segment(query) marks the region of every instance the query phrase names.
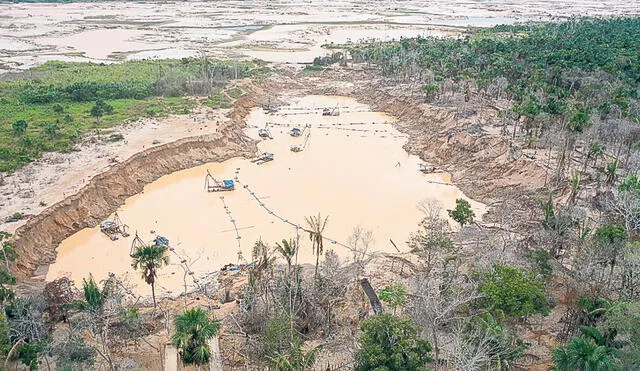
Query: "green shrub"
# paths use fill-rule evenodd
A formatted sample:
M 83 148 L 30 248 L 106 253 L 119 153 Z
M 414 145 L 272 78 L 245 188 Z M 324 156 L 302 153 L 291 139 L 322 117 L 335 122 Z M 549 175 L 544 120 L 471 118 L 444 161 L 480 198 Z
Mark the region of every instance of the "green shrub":
M 373 316 L 363 322 L 361 326 L 363 333 L 359 339 L 360 349 L 356 356 L 355 371 L 386 370 L 393 370 L 414 371 L 425 370 L 426 363 L 432 360 L 430 353 L 432 344 L 417 337 L 418 329 L 410 320 L 403 319 L 387 313 Z
M 548 295 L 543 284 L 530 271 L 513 267 L 495 264 L 491 271 L 485 273 L 481 276 L 482 281 L 477 290 L 484 295 L 483 303 L 486 308 L 491 311 L 500 310 L 506 315 L 512 317 L 521 317 L 539 313 L 545 315 L 549 313 Z

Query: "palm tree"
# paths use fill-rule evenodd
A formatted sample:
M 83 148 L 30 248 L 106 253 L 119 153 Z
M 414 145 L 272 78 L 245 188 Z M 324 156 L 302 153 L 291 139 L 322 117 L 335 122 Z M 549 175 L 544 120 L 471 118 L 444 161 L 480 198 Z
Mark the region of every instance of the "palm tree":
M 309 235 L 312 245 L 313 252 L 316 256 L 315 277 L 317 280 L 319 260 L 319 256 L 323 253 L 323 238 L 322 234 L 327 224 L 328 220 L 328 216 L 323 219 L 319 213 L 317 217 L 313 216 L 309 217 L 305 217 L 306 222 L 310 229 L 305 231 L 309 233 Z
M 171 344 L 178 349 L 181 358 L 184 365 L 195 365 L 199 368 L 202 365 L 208 363 L 211 357 L 211 350 L 208 344 L 209 340 L 216 336 L 221 326 L 220 321 L 209 317 L 208 313 L 200 307 L 187 310 L 182 314 L 175 318 L 174 323 L 176 331 L 171 337 Z
M 275 251 L 279 253 L 287 261 L 288 271 L 291 271 L 292 260 L 296 253 L 298 248 L 296 241 L 292 239 L 289 240 L 283 239 L 281 244 L 276 242 Z
M 156 307 L 155 288 L 155 281 L 157 277 L 157 269 L 169 263 L 169 258 L 167 254 L 167 246 L 163 245 L 155 244 L 154 245 L 138 247 L 131 256 L 133 260 L 132 263 L 132 267 L 136 270 L 140 268 L 142 272 L 142 277 L 147 284 L 151 285 L 154 308 Z
M 626 341 L 619 341 L 615 339 L 617 336 L 617 331 L 615 328 L 611 328 L 603 332 L 602 332 L 595 327 L 583 326 L 580 329 L 580 330 L 584 337 L 590 340 L 599 346 L 607 346 L 605 347 L 620 349 L 626 345 Z
M 556 348 L 552 354 L 552 359 L 554 363 L 553 369 L 558 371 L 581 370 L 592 370 L 607 371 L 616 369 L 616 358 L 619 354 L 619 350 L 602 345 L 597 345 L 587 339 L 581 338 L 574 338 L 564 347 Z
M 102 290 L 98 286 L 90 273 L 89 280 L 83 279 L 83 292 L 84 302 L 80 302 L 82 307 L 90 310 L 96 311 L 102 308 L 110 292 L 110 280 L 106 281 Z

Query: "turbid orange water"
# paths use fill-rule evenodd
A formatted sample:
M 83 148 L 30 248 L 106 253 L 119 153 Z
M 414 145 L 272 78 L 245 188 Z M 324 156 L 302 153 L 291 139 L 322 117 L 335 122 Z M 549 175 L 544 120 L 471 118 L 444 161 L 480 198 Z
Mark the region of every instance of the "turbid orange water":
M 168 238 L 175 251 L 170 254 L 171 264 L 158 272 L 159 295 L 176 295 L 184 290 L 184 259 L 194 274 L 186 277 L 187 289 L 194 288 L 193 278 L 198 280 L 228 263 L 237 263 L 239 250 L 246 260 L 251 260 L 252 245 L 259 239 L 270 245 L 285 238 L 296 237 L 296 228 L 282 220 L 306 227 L 305 216 L 321 214 L 330 217 L 325 232 L 325 250 L 333 250 L 346 261 L 354 255 L 346 246 L 355 225 L 372 231 L 375 239 L 368 252 L 396 252 L 391 239 L 401 251 L 407 251 L 406 242 L 411 232 L 415 231 L 422 216 L 417 206 L 422 200 L 438 200 L 444 209 L 453 208 L 456 198 L 465 197 L 455 186 L 445 184 L 450 180 L 449 174 L 422 174 L 419 170 L 420 159 L 408 154 L 401 147 L 408 139 L 392 127 L 393 118 L 383 113 L 373 112 L 349 97 L 307 96 L 293 99 L 276 114 L 268 114 L 257 108 L 247 118 L 248 135 L 257 138 L 258 129 L 267 126 L 273 138 L 262 140 L 258 146 L 261 152 L 272 152 L 276 156 L 274 161 L 259 165 L 241 158 L 199 166 L 165 176 L 145 187 L 143 193 L 129 198 L 117 213 L 146 242 L 158 235 Z M 47 279 L 51 280 L 65 274 L 78 281 L 92 273 L 96 279 L 103 279 L 111 272 L 119 276 L 128 276 L 142 295 L 150 294 L 150 289 L 130 266 L 131 237 L 111 241 L 96 228 L 83 230 L 68 238 L 59 246 L 57 261 L 50 268 Z M 203 186 L 207 169 L 219 179 L 237 179 L 235 191 L 208 193 Z M 311 133 L 304 151 L 295 153 L 290 150 L 291 145 L 304 143 L 306 133 L 296 139 L 288 134 L 294 126 L 302 129 L 309 124 Z M 299 263 L 315 263 L 308 236 L 301 231 L 301 248 L 298 258 Z M 339 107 L 340 116 L 321 116 L 322 107 Z M 472 202 L 477 215 L 481 214 L 484 205 Z

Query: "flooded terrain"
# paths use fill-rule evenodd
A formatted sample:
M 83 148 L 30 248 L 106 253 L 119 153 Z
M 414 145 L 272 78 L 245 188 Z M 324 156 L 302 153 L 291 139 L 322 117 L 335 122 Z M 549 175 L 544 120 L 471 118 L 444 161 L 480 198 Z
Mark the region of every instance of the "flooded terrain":
M 92 61 L 115 61 L 125 59 L 160 58 L 177 58 L 207 54 L 220 57 L 243 58 L 258 58 L 270 61 L 296 63 L 309 63 L 318 55 L 331 53 L 321 45 L 373 38 L 386 39 L 424 35 L 456 35 L 467 26 L 485 26 L 580 15 L 602 16 L 606 15 L 639 14 L 638 2 L 617 0 L 559 2 L 548 0 L 530 0 L 514 2 L 491 1 L 431 1 L 415 0 L 398 3 L 394 1 L 378 1 L 370 4 L 352 0 L 333 2 L 331 8 L 324 2 L 316 0 L 302 3 L 284 0 L 275 2 L 255 0 L 251 1 L 183 2 L 164 2 L 160 8 L 153 2 L 113 2 L 46 4 L 3 4 L 0 8 L 0 72 L 15 69 L 25 69 L 49 60 Z
M 355 226 L 372 231 L 374 240 L 367 252 L 397 252 L 391 241 L 402 251 L 407 251 L 406 241 L 423 216 L 417 206 L 422 200 L 437 200 L 445 210 L 454 206 L 456 198 L 464 197 L 459 189 L 449 184 L 449 174 L 424 174 L 419 171 L 420 161 L 416 156 L 408 155 L 402 147 L 407 139 L 391 125 L 393 117 L 376 112 L 350 98 L 322 96 L 291 98 L 290 104 L 271 115 L 256 107 L 247 119 L 247 133 L 258 140 L 259 129 L 266 129 L 273 139 L 263 139 L 258 145 L 259 151 L 273 153 L 274 160 L 260 165 L 240 158 L 218 163 L 212 163 L 167 175 L 145 187 L 143 193 L 130 198 L 118 211 L 120 218 L 147 243 L 157 236 L 168 237 L 172 249 L 170 266 L 160 269 L 158 283 L 161 295 L 176 295 L 192 288 L 194 284 L 229 263 L 237 263 L 251 260 L 252 246 L 260 239 L 271 246 L 284 238 L 294 238 L 299 231 L 301 246 L 298 262 L 315 263 L 308 236 L 294 225 L 306 228 L 305 217 L 320 214 L 330 217 L 325 233 L 325 251 L 332 250 L 345 260 L 353 257 L 349 236 Z M 112 241 L 97 228 L 83 230 L 65 240 L 59 247 L 57 260 L 49 269 L 47 281 L 65 275 L 78 282 L 91 273 L 99 280 L 111 273 L 128 277 L 140 293 L 149 295 L 150 289 L 131 268 L 129 255 L 133 236 Z M 235 191 L 207 193 L 204 185 L 208 169 L 218 180 L 235 179 Z M 325 106 L 339 110 L 339 116 L 322 116 Z M 477 215 L 483 214 L 483 205 L 471 201 Z M 290 130 L 296 127 L 303 132 L 299 137 L 291 137 Z M 290 151 L 295 144 L 301 148 L 300 152 Z

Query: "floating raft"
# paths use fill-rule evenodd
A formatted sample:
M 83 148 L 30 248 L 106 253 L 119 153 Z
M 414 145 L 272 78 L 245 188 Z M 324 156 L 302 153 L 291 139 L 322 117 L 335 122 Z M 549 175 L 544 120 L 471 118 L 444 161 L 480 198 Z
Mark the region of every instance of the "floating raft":
M 340 111 L 339 108 L 335 107 L 336 108 L 324 108 L 322 112 L 322 115 L 325 116 L 338 116 L 340 115 Z
M 442 173 L 445 171 L 436 167 L 426 164 L 422 163 L 424 164 L 420 164 L 419 170 L 423 173 L 427 174 L 434 173 Z
M 420 164 L 419 169 L 422 173 L 433 173 L 435 170 L 435 168 L 426 164 L 422 163 L 424 164 Z
M 207 169 L 207 174 L 205 180 L 205 189 L 209 192 L 232 191 L 235 189 L 235 184 L 233 180 L 224 180 L 220 181 L 213 177 L 211 173 Z
M 129 235 L 128 230 L 128 226 L 121 221 L 117 213 L 114 214 L 114 219 L 105 221 L 100 224 L 100 231 L 109 237 L 113 241 L 117 240 L 119 234 L 123 237 L 128 237 Z
M 252 162 L 259 165 L 269 162 L 274 160 L 274 154 L 269 152 L 265 152 L 260 155 L 260 156 L 250 161 Z

